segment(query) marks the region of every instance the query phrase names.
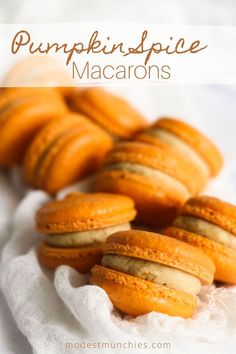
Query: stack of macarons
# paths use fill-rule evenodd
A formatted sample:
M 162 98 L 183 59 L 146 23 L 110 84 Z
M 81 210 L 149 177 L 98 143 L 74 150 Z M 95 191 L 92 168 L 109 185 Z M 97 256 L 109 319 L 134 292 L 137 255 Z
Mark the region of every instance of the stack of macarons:
M 93 87 L 79 90 L 77 91 L 71 100 L 71 105 L 72 109 L 87 116 L 90 119 L 104 129 L 116 139 L 124 139 L 131 138 L 134 134 L 148 127 L 146 119 L 132 106 L 126 100 L 111 93 L 101 88 Z
M 178 216 L 172 226 L 163 231 L 167 235 L 188 243 L 201 249 L 214 261 L 216 268 L 215 279 L 227 283 L 236 284 L 236 206 L 215 198 L 207 196 L 199 196 L 188 200 L 185 205 L 181 208 Z
M 107 237 L 114 232 L 130 229 L 130 223 L 134 218 L 136 214 L 133 201 L 129 198 L 121 195 L 101 194 L 84 194 L 75 192 L 68 195 L 63 200 L 52 201 L 45 204 L 37 211 L 36 218 L 36 227 L 39 232 L 45 234 L 45 239 L 40 245 L 38 251 L 39 260 L 45 266 L 54 269 L 60 265 L 70 265 L 82 273 L 87 273 L 91 269 L 93 265 L 100 262 L 102 255 L 102 249 Z
M 223 162 L 221 154 L 218 149 L 212 141 L 202 133 L 190 125 L 180 120 L 172 118 L 160 118 L 149 128 L 145 131 L 137 135 L 136 140 L 144 142 L 154 145 L 158 145 L 160 141 L 167 144 L 180 152 L 190 159 L 192 163 L 196 165 L 199 174 L 204 182 L 201 189 L 203 189 L 207 183 L 210 177 L 213 177 L 217 175 L 222 167 L 222 162 Z
M 17 164 L 21 165 L 24 179 L 29 186 L 43 190 L 55 195 L 59 190 L 96 172 L 92 194 L 72 193 L 61 200 L 53 200 L 42 206 L 36 214 L 36 229 L 45 236 L 38 249 L 38 257 L 41 264 L 52 269 L 62 265 L 70 265 L 82 273 L 91 272 L 90 283 L 105 289 L 116 308 L 129 315 L 140 315 L 154 310 L 174 316 L 190 317 L 194 312 L 201 285 L 209 284 L 215 279 L 236 285 L 236 258 L 234 254 L 236 247 L 236 207 L 211 197 L 198 196 L 212 176 L 216 176 L 222 166 L 222 157 L 215 145 L 199 131 L 183 122 L 170 118 L 162 118 L 149 127 L 143 116 L 126 101 L 100 88 L 80 89 L 76 91 L 47 88 L 11 88 L 2 90 L 0 94 L 0 166 L 9 168 Z M 130 222 L 135 222 L 137 227 L 169 227 L 162 230 L 162 234 L 131 229 Z M 20 65 L 17 70 L 20 79 L 22 69 Z
M 178 210 L 181 206 L 190 196 L 195 195 L 199 192 L 202 186 L 203 182 L 202 176 L 194 163 L 187 157 L 166 144 L 160 141 L 155 145 L 150 145 L 143 142 L 132 141 L 128 142 L 118 143 L 108 155 L 105 164 L 97 175 L 94 184 L 95 191 L 99 191 L 117 193 L 127 195 L 132 198 L 135 202 L 138 213 L 137 220 L 139 223 L 158 227 L 169 225 L 177 215 Z
M 133 230 L 129 231 L 118 232 L 108 237 L 107 242 L 104 248 L 104 255 L 102 259 L 102 265 L 96 265 L 92 268 L 91 273 L 90 283 L 102 287 L 107 293 L 116 308 L 126 314 L 135 316 L 144 314 L 153 311 L 159 312 L 174 316 L 180 316 L 186 318 L 192 316 L 197 306 L 197 295 L 199 292 L 202 284 L 210 284 L 214 276 L 215 267 L 211 259 L 199 249 L 172 238 L 155 233 L 142 231 Z
M 24 179 L 30 186 L 44 190 L 51 194 L 55 194 L 59 190 L 87 176 L 96 170 L 102 163 L 107 152 L 111 149 L 113 142 L 109 135 L 99 127 L 91 122 L 83 116 L 75 113 L 67 113 L 62 117 L 47 124 L 40 130 L 29 146 L 25 156 L 23 168 Z
M 94 88 L 83 90 L 74 90 L 62 93 L 58 88 L 29 88 L 20 87 L 3 89 L 0 94 L 0 167 L 11 167 L 15 165 L 23 165 L 23 174 L 25 182 L 32 187 L 42 189 L 51 194 L 95 172 L 102 163 L 106 154 L 113 146 L 114 140 L 129 137 L 147 126 L 147 122 L 128 102 L 113 95 L 102 89 Z M 87 108 L 78 110 L 83 113 L 72 113 L 66 103 L 65 97 L 75 105 L 78 99 Z M 16 66 L 12 73 L 13 77 L 21 82 L 25 68 L 25 61 Z M 38 62 L 29 60 L 30 65 L 39 67 Z M 52 68 L 51 62 L 48 68 Z
M 215 267 L 213 262 L 202 250 L 170 237 L 150 232 L 135 230 L 131 230 L 130 222 L 134 219 L 136 213 L 132 199 L 121 195 L 115 195 L 104 193 L 87 194 L 74 192 L 59 200 L 47 202 L 36 212 L 36 226 L 38 231 L 44 235 L 44 240 L 38 245 L 38 257 L 41 265 L 53 270 L 60 265 L 68 265 L 83 273 L 88 273 L 91 269 L 90 284 L 101 286 L 107 293 L 116 308 L 126 314 L 137 316 L 153 311 L 164 313 L 172 316 L 191 317 L 195 312 L 197 305 L 197 295 L 200 291 L 202 285 L 211 284 L 214 278 Z

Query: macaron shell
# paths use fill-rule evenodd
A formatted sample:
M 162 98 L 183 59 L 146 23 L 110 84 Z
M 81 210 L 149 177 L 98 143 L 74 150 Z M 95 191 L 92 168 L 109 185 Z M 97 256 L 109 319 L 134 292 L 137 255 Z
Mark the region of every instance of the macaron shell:
M 134 207 L 134 202 L 130 198 L 120 195 L 115 195 L 103 193 L 81 194 L 83 193 L 70 193 L 67 197 L 60 201 L 52 201 L 42 206 L 36 213 L 36 222 L 39 232 L 50 234 L 66 233 L 76 231 L 85 231 L 104 228 L 109 226 L 122 224 L 133 220 L 136 214 Z
M 56 102 L 52 101 L 35 99 L 31 101 L 31 104 L 28 102 L 7 112 L 0 123 L 0 137 L 1 141 L 0 150 L 0 166 L 8 167 L 14 164 L 21 162 L 26 150 L 32 139 L 41 127 L 49 121 L 60 116 L 68 110 L 63 103 Z
M 111 147 L 110 142 L 100 135 L 100 140 L 98 134 L 96 135 L 91 132 L 83 132 L 79 131 L 73 133 L 63 144 L 58 148 L 58 152 L 55 151 L 54 159 L 52 156 L 48 157 L 48 164 L 45 169 L 45 173 L 40 183 L 43 189 L 53 194 L 64 187 L 69 185 L 87 176 L 98 169 L 101 165 L 109 148 Z
M 1 95 L 0 96 L 0 129 L 4 128 L 5 125 L 9 123 L 9 120 L 15 119 L 18 117 L 14 117 L 15 112 L 19 112 L 22 109 L 29 107 L 41 105 L 46 105 L 49 107 L 54 106 L 57 112 L 60 108 L 63 112 L 67 112 L 67 107 L 64 101 L 60 95 L 55 91 L 38 89 L 32 90 L 23 90 L 23 92 L 16 89 L 15 96 L 14 94 L 14 90 L 12 89 Z
M 12 87 L 10 88 L 6 88 L 1 92 L 0 97 L 0 112 L 6 106 L 13 104 L 14 102 L 18 102 L 20 101 L 22 102 L 34 99 L 36 96 L 36 98 L 40 98 L 44 97 L 49 98 L 53 100 L 57 100 L 61 101 L 61 97 L 57 90 L 54 88 L 49 88 L 45 87 L 45 88 L 23 87 Z
M 88 273 L 93 266 L 100 263 L 102 256 L 102 246 L 98 246 L 71 248 L 62 248 L 51 246 L 44 242 L 39 245 L 38 250 L 38 258 L 40 263 L 50 269 L 55 269 L 61 265 L 67 265 L 73 267 L 81 273 Z
M 128 138 L 137 132 L 147 127 L 147 123 L 144 117 L 124 99 L 114 95 L 107 91 L 100 88 L 88 88 L 80 91 L 75 97 L 72 105 L 74 109 L 86 115 L 113 135 L 123 138 Z
M 198 196 L 200 197 L 190 198 L 186 203 L 181 209 L 180 213 L 185 215 L 194 216 L 210 222 L 217 225 L 230 232 L 236 236 L 236 206 L 213 197 L 205 196 Z
M 132 230 L 130 231 L 121 231 L 109 236 L 104 247 L 104 253 L 115 254 L 137 258 L 162 264 L 178 269 L 195 276 L 204 284 L 208 284 L 212 283 L 215 270 L 215 266 L 210 258 L 204 254 L 204 252 L 197 248 L 189 245 L 187 243 L 181 242 L 173 238 L 156 233 L 143 231 Z
M 196 307 L 196 299 L 194 296 L 163 286 L 123 273 L 115 271 L 111 269 L 97 265 L 92 268 L 91 273 L 90 283 L 102 287 L 107 293 L 110 299 L 116 308 L 128 315 L 137 316 L 145 314 L 154 311 L 164 313 L 173 316 L 179 316 L 187 318 L 192 316 Z
M 223 163 L 223 159 L 221 154 L 216 146 L 203 134 L 196 129 L 184 122 L 176 119 L 170 118 L 160 118 L 154 125 L 154 127 L 164 129 L 174 134 L 180 138 L 194 148 L 210 167 L 212 176 L 216 175 L 222 167 Z
M 24 161 L 24 177 L 27 183 L 33 186 L 37 186 L 36 180 L 37 178 L 37 168 L 40 161 L 47 151 L 55 141 L 59 138 L 63 137 L 71 132 L 74 133 L 75 129 L 79 127 L 82 131 L 86 126 L 88 130 L 89 129 L 93 129 L 95 127 L 83 116 L 78 114 L 66 113 L 62 117 L 52 121 L 45 125 L 39 132 L 33 140 L 27 150 L 26 155 Z M 107 134 L 107 141 L 109 138 Z
M 78 87 L 56 87 L 55 85 L 52 87 L 45 85 L 45 87 L 8 87 L 4 89 L 0 96 L 0 111 L 2 108 L 3 104 L 7 104 L 7 103 L 23 97 L 38 95 L 42 95 L 44 94 L 48 96 L 49 95 L 59 98 L 61 98 L 62 95 L 66 100 L 70 100 L 72 95 L 73 97 L 76 91 L 78 91 Z
M 213 261 L 216 267 L 215 278 L 217 280 L 233 284 L 236 284 L 236 256 L 235 251 L 221 244 L 199 235 L 177 228 L 173 227 L 169 227 L 163 231 L 165 235 L 172 237 L 181 241 L 187 242 L 189 244 L 199 248 L 209 256 Z
M 93 187 L 95 191 L 100 192 L 116 193 L 126 195 L 133 199 L 138 213 L 136 219 L 136 221 L 149 225 L 161 227 L 169 225 L 176 217 L 179 209 L 182 206 L 186 199 L 177 189 L 170 189 L 169 186 L 164 184 L 158 185 L 152 180 L 143 176 L 125 171 L 117 171 L 100 171 L 96 177 Z
M 37 186 L 45 190 L 49 193 L 53 194 L 64 187 L 73 183 L 85 177 L 96 170 L 102 163 L 108 150 L 111 148 L 111 139 L 106 135 L 104 135 L 98 131 L 94 131 L 85 127 L 77 127 L 60 137 L 50 148 L 39 165 L 38 168 L 36 180 Z
M 31 185 L 44 190 L 51 194 L 55 193 L 60 189 L 79 180 L 95 170 L 100 166 L 104 159 L 107 151 L 111 149 L 113 142 L 108 134 L 92 123 L 83 116 L 76 114 L 69 114 L 56 121 L 50 123 L 42 129 L 33 141 L 29 148 L 25 158 L 24 169 L 25 180 Z
M 191 165 L 191 169 L 195 175 L 194 181 L 196 184 L 195 189 L 196 187 L 196 193 L 197 193 L 203 190 L 206 185 L 208 181 L 207 175 L 200 169 L 193 163 L 191 159 L 185 156 L 181 153 L 183 160 L 185 157 L 186 162 L 190 167 Z M 164 144 L 161 140 L 147 132 L 144 132 L 137 135 L 136 140 L 141 142 L 150 144 L 159 147 Z M 172 147 L 166 143 L 166 145 L 170 148 Z M 189 178 L 192 179 L 192 173 Z M 176 153 L 176 149 L 174 148 L 175 153 Z
M 16 87 L 24 86 L 33 87 L 52 87 L 63 86 L 65 87 L 72 84 L 72 79 L 66 71 L 61 63 L 56 60 L 53 56 L 43 55 L 38 55 L 34 53 L 34 55 L 25 56 L 20 60 L 15 63 L 10 69 L 4 79 L 4 85 L 11 87 L 15 86 Z
M 110 164 L 118 162 L 125 162 L 136 163 L 156 169 L 161 171 L 178 180 L 186 186 L 192 194 L 196 194 L 199 189 L 199 183 L 195 181 L 197 180 L 196 177 L 197 172 L 195 166 L 189 164 L 187 159 L 183 155 L 166 144 L 160 142 L 159 146 L 154 146 L 139 142 L 130 142 L 126 143 L 121 143 L 117 144 L 113 150 L 109 153 L 106 164 Z

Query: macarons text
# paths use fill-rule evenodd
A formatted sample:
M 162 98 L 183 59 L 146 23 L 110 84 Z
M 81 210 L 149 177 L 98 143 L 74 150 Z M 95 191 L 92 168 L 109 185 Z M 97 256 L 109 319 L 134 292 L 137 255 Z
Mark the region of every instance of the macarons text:
M 117 42 L 108 36 L 104 38 L 104 34 L 100 34 L 99 31 L 94 31 L 91 35 L 86 43 L 81 41 L 72 43 L 45 42 L 35 41 L 29 31 L 25 30 L 20 30 L 15 34 L 11 44 L 11 52 L 15 55 L 23 50 L 29 54 L 33 55 L 46 54 L 63 54 L 66 65 L 72 64 L 72 73 L 73 79 L 77 72 L 80 78 L 83 74 L 95 79 L 96 74 L 100 80 L 102 74 L 106 80 L 105 72 L 111 71 L 113 66 L 96 68 L 93 70 L 88 60 L 78 70 L 77 56 L 83 54 L 97 54 L 108 55 L 117 54 L 123 57 L 132 57 L 137 56 L 142 59 L 137 68 L 135 66 L 124 68 L 122 77 L 127 76 L 131 73 L 138 78 L 136 72 L 142 70 L 146 77 L 150 72 L 155 70 L 156 74 L 156 78 L 160 78 L 168 79 L 171 75 L 171 71 L 169 65 L 156 66 L 155 69 L 146 66 L 151 60 L 157 62 L 156 56 L 163 54 L 168 55 L 183 55 L 187 54 L 191 55 L 196 54 L 206 49 L 208 45 L 203 43 L 198 39 L 191 41 L 184 38 L 175 38 L 171 36 L 163 42 L 159 41 L 155 42 L 151 42 L 149 33 L 146 29 L 141 33 L 138 42 L 131 46 L 123 41 Z M 115 74 L 116 78 L 118 78 L 116 69 L 113 69 L 114 74 L 109 74 L 109 78 L 113 78 Z M 96 71 L 93 76 L 89 73 Z M 97 75 L 98 71 L 101 74 Z

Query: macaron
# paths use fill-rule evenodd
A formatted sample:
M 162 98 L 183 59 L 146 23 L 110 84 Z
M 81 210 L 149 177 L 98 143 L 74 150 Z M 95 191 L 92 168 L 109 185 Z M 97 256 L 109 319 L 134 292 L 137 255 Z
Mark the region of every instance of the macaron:
M 10 89 L 5 89 L 1 91 L 0 96 L 0 167 L 10 167 L 13 165 L 21 163 L 27 148 L 33 138 L 40 128 L 48 122 L 66 113 L 68 110 L 64 101 L 59 93 L 54 89 L 44 88 L 46 89 L 32 88 L 14 88 Z
M 236 284 L 236 206 L 230 204 L 213 197 L 205 196 L 201 196 L 189 199 L 181 209 L 179 215 L 174 222 L 172 227 L 167 228 L 164 233 L 179 240 L 184 241 L 201 249 L 214 261 L 216 268 L 215 279 L 227 283 Z
M 85 115 L 112 135 L 115 139 L 129 138 L 139 131 L 147 127 L 147 122 L 143 116 L 132 106 L 126 100 L 111 93 L 101 88 L 93 87 L 79 90 L 72 100 L 71 105 L 72 109 Z
M 96 170 L 102 163 L 107 152 L 112 147 L 113 141 L 107 133 L 81 115 L 74 113 L 68 113 L 58 119 L 47 124 L 42 128 L 33 140 L 28 149 L 25 156 L 23 170 L 24 179 L 28 185 L 44 190 L 51 194 L 55 193 L 62 188 L 80 180 Z
M 96 265 L 92 268 L 91 273 L 90 283 L 102 287 L 107 293 L 114 306 L 121 311 L 126 314 L 134 316 L 142 315 L 152 311 L 159 312 L 173 316 L 179 316 L 187 318 L 192 316 L 197 306 L 197 295 L 199 292 L 202 284 L 210 284 L 213 279 L 215 267 L 210 258 L 205 255 L 202 251 L 185 243 L 166 236 L 155 233 L 135 230 L 118 232 L 108 237 L 104 250 L 104 255 L 101 261 L 102 265 Z
M 124 196 L 101 193 L 93 194 L 71 193 L 62 200 L 51 201 L 40 208 L 36 214 L 36 227 L 39 232 L 45 234 L 45 240 L 39 245 L 38 252 L 39 261 L 46 267 L 53 269 L 61 265 L 68 265 L 73 267 L 82 273 L 87 273 L 93 265 L 100 262 L 102 255 L 102 249 L 107 237 L 114 232 L 121 230 L 126 230 L 130 229 L 130 223 L 134 218 L 136 214 L 133 201 L 129 198 Z
M 134 142 L 124 142 L 116 144 L 113 149 L 108 154 L 105 164 L 99 171 L 96 176 L 93 187 L 95 191 L 123 194 L 131 197 L 135 202 L 138 213 L 136 221 L 143 224 L 157 227 L 169 225 L 175 218 L 178 210 L 189 197 L 197 193 L 199 181 L 198 182 L 196 167 L 190 163 L 182 154 L 165 144 L 160 142 L 158 146 L 150 145 L 145 143 L 132 141 Z
M 208 178 L 217 175 L 221 168 L 223 163 L 222 155 L 214 143 L 207 137 L 195 128 L 183 121 L 171 118 L 161 118 L 156 121 L 149 129 L 136 136 L 137 140 L 146 142 L 152 144 L 158 144 L 160 140 L 178 150 L 188 157 L 197 167 L 199 172 L 205 180 L 206 185 Z
M 10 69 L 7 73 L 4 79 L 3 83 L 5 87 L 45 87 L 53 87 L 67 99 L 76 90 L 72 86 L 73 82 L 72 79 L 66 71 L 66 65 L 63 65 L 53 57 L 49 56 L 32 55 L 23 58 L 15 63 Z

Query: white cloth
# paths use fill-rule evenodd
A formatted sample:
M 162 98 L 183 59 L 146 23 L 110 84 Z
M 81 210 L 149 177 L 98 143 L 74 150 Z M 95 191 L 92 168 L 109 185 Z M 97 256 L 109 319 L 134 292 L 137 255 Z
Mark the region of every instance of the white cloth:
M 135 343 L 170 343 L 171 347 L 167 352 L 173 354 L 188 354 L 191 347 L 191 353 L 208 353 L 221 353 L 236 348 L 236 287 L 222 288 L 215 288 L 214 286 L 204 287 L 201 292 L 198 310 L 194 318 L 186 320 L 156 313 L 152 313 L 136 318 L 122 318 L 113 308 L 109 298 L 103 290 L 96 286 L 86 285 L 87 276 L 81 275 L 71 268 L 66 266 L 59 267 L 53 278 L 53 272 L 45 270 L 38 263 L 35 248 L 41 237 L 34 232 L 34 211 L 49 198 L 45 193 L 35 191 L 28 194 L 19 205 L 12 220 L 11 237 L 4 249 L 2 256 L 0 276 L 2 289 L 19 328 L 27 338 L 33 348 L 34 353 L 41 354 L 53 354 L 72 353 L 76 350 L 66 349 L 66 343 L 71 343 L 75 346 L 84 342 L 97 343 L 124 343 L 128 342 Z M 129 353 L 156 353 L 157 349 L 139 350 L 128 350 Z M 99 353 L 98 349 L 83 349 L 84 353 Z M 121 353 L 125 350 L 114 350 L 110 348 L 107 353 Z
M 0 242 L 8 241 L 4 247 L 0 267 L 0 284 L 12 314 L 20 330 L 27 338 L 32 347 L 33 352 L 39 354 L 59 354 L 79 352 L 77 345 L 82 343 L 111 342 L 112 346 L 131 341 L 133 345 L 143 342 L 169 342 L 172 349 L 128 349 L 127 353 L 156 353 L 185 354 L 226 353 L 233 354 L 236 347 L 236 291 L 234 287 L 228 289 L 209 287 L 202 290 L 200 303 L 195 318 L 186 320 L 153 313 L 134 319 L 121 319 L 117 312 L 112 312 L 112 306 L 106 294 L 102 289 L 92 286 L 81 286 L 87 279 L 68 267 L 59 267 L 54 276 L 38 264 L 34 248 L 40 238 L 34 231 L 34 211 L 49 197 L 42 192 L 30 191 L 15 209 L 19 200 L 25 192 L 14 172 L 11 183 L 7 180 L 5 175 L 0 175 Z M 230 201 L 236 203 L 236 186 L 235 182 L 236 168 L 234 152 L 236 147 L 235 136 L 235 118 L 236 113 L 234 88 L 214 87 L 158 87 L 146 88 L 139 87 L 125 88 L 121 87 L 120 93 L 132 100 L 151 120 L 157 115 L 166 114 L 175 115 L 188 119 L 216 141 L 226 157 L 226 165 L 220 177 L 209 186 L 208 192 Z M 0 333 L 5 342 L 0 352 L 10 354 L 26 354 L 32 351 L 13 327 L 6 310 L 1 310 L 5 304 L 1 302 L 0 313 L 1 326 L 8 329 Z M 83 349 L 83 353 L 123 353 L 125 350 L 113 349 L 101 350 L 97 349 Z M 65 349 L 65 343 L 72 343 L 75 349 Z M 14 334 L 18 338 L 14 344 Z M 66 192 L 62 190 L 60 197 Z M 224 129 L 221 128 L 224 120 Z

